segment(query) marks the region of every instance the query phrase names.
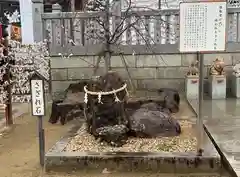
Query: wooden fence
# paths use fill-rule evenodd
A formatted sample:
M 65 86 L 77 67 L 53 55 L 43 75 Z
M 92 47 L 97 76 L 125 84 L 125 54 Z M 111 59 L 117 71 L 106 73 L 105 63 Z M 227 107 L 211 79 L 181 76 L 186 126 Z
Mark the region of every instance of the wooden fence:
M 126 30 L 118 41 L 118 45 L 111 45 L 112 52 L 122 52 L 125 54 L 149 54 L 155 53 L 156 54 L 170 54 L 179 53 L 178 49 L 179 29 L 179 9 L 172 9 L 170 10 L 164 10 L 138 11 L 132 12 L 130 17 L 126 21 L 126 23 L 130 23 L 135 20 L 139 19 L 137 23 L 132 27 Z M 42 15 L 44 38 L 48 38 L 50 41 L 50 51 L 52 56 L 59 55 L 60 52 L 64 55 L 68 55 L 72 53 L 75 55 L 95 55 L 103 50 L 103 40 L 100 40 L 96 32 L 96 31 L 101 29 L 96 21 L 105 15 L 101 12 L 88 13 L 84 12 L 79 12 L 75 13 L 71 12 L 55 12 L 53 13 L 43 13 Z M 240 52 L 240 8 L 228 8 L 227 29 L 228 29 L 227 36 L 227 48 L 226 52 Z M 110 27 L 112 34 L 114 31 L 116 26 L 117 20 L 113 15 L 110 19 Z M 121 12 L 123 16 L 124 12 Z

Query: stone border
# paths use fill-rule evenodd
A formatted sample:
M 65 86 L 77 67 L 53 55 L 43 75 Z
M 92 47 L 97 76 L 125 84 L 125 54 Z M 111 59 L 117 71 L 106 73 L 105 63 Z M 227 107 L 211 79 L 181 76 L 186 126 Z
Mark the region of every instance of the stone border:
M 80 127 L 75 125 L 71 129 L 66 136 L 61 139 L 46 153 L 45 158 L 45 171 L 59 171 L 63 170 L 65 171 L 86 169 L 102 170 L 105 168 L 116 171 L 146 171 L 166 173 L 209 173 L 220 172 L 222 167 L 220 157 L 217 153 L 209 139 L 207 138 L 208 143 L 206 148 L 207 150 L 202 157 L 196 156 L 196 153 L 192 152 L 178 153 L 161 152 L 157 153 L 139 152 L 113 152 L 105 153 L 83 152 L 62 152 L 71 139 L 77 132 Z

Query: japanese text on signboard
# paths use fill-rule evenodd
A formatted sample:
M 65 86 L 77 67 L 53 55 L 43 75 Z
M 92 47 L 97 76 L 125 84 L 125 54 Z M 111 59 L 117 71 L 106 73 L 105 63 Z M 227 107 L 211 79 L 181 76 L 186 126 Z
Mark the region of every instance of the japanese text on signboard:
M 226 1 L 221 0 L 216 2 L 208 1 L 199 1 L 185 2 L 180 4 L 180 31 L 179 48 L 180 52 L 195 52 L 218 51 L 224 51 L 226 48 L 226 29 L 227 5 Z
M 36 116 L 39 116 L 44 115 L 44 98 L 43 81 L 41 80 L 31 80 L 31 84 L 32 98 L 32 114 Z

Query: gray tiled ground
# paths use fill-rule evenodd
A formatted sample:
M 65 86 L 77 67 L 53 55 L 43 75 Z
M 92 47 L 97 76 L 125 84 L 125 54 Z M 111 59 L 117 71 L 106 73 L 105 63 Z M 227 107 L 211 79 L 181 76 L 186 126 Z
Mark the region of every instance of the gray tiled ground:
M 204 100 L 203 108 L 204 122 L 207 129 L 223 154 L 228 161 L 231 165 L 237 176 L 240 176 L 240 100 L 232 99 L 225 100 Z M 189 102 L 195 111 L 197 111 L 198 104 L 198 100 L 189 100 Z

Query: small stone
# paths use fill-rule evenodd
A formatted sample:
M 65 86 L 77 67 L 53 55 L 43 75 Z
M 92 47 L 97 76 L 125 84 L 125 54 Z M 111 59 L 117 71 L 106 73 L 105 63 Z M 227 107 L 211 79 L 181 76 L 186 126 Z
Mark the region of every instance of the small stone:
M 110 174 L 111 172 L 107 170 L 109 169 L 105 168 L 104 168 L 102 172 L 104 174 Z

